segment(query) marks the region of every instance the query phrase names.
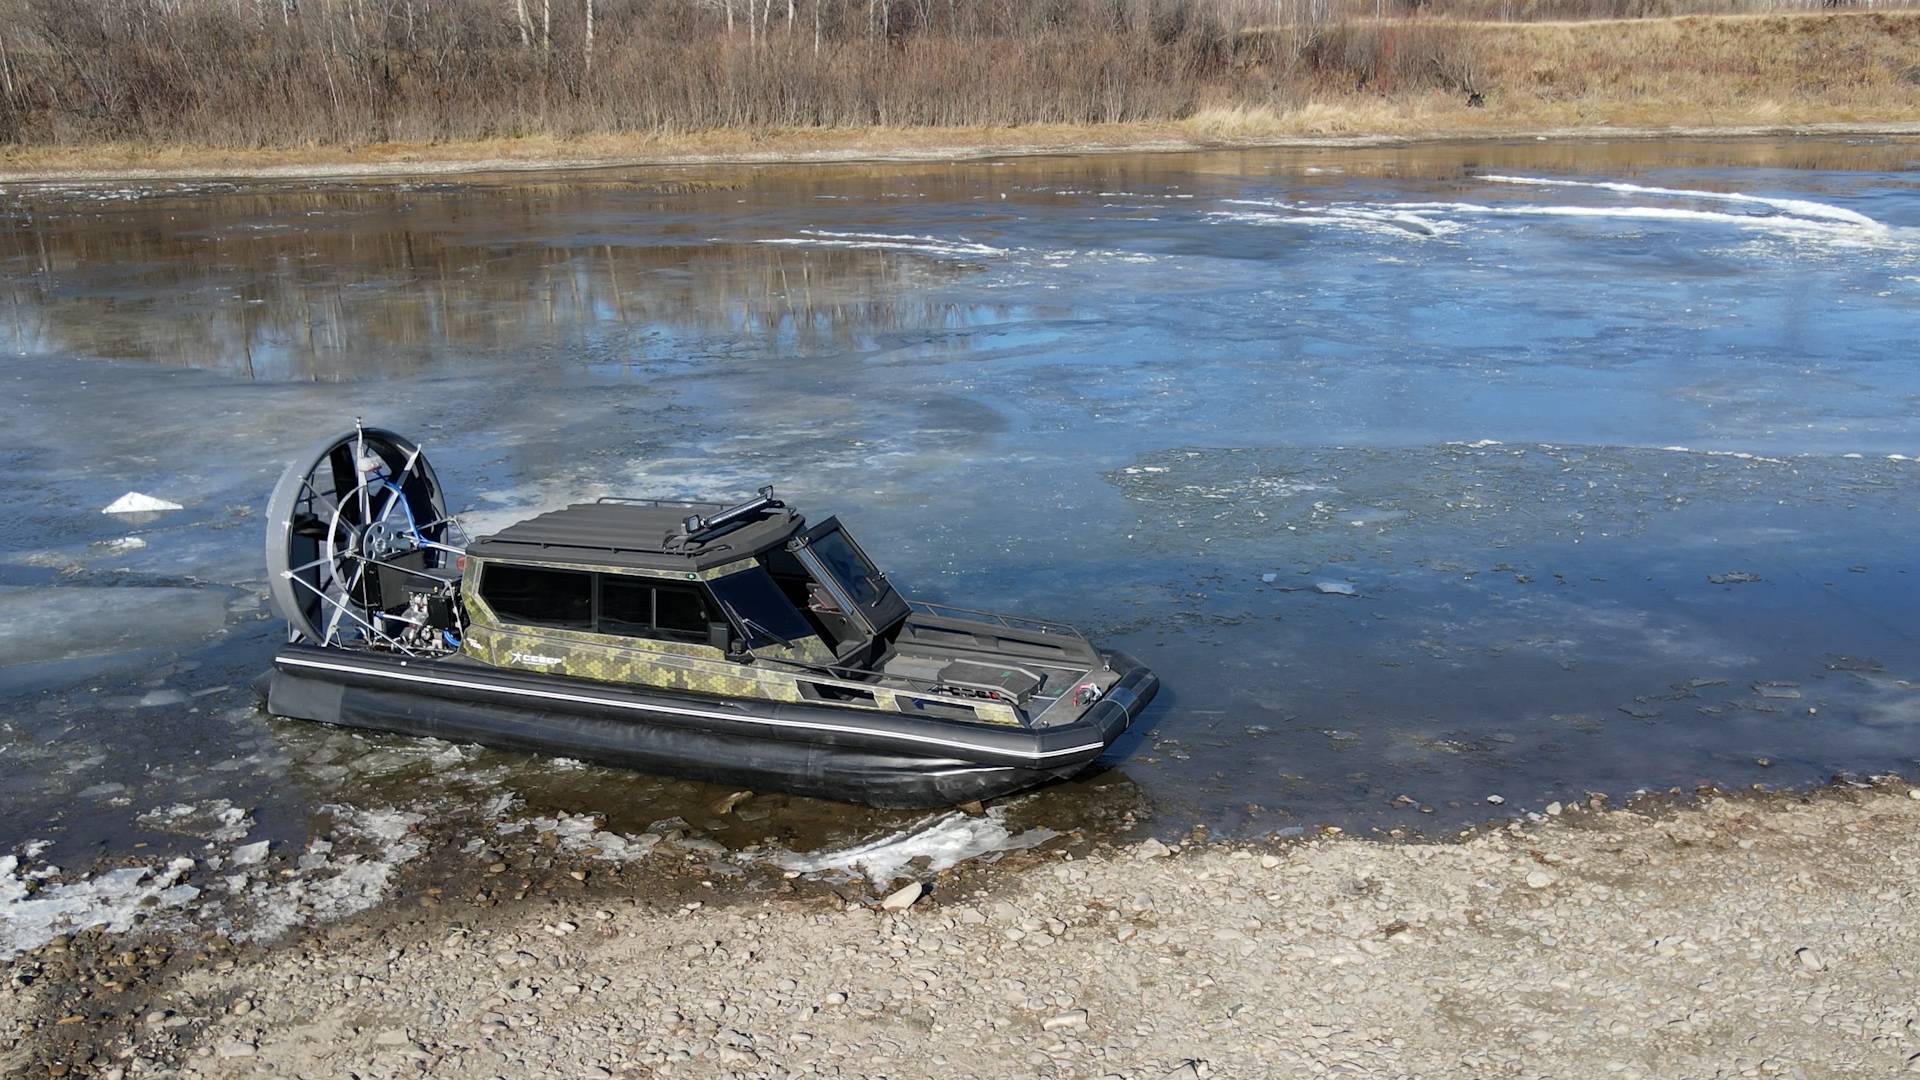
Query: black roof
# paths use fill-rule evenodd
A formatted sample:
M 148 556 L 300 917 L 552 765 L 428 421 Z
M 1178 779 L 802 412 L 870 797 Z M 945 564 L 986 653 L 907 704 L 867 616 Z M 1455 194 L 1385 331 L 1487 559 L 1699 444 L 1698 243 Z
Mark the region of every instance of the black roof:
M 595 567 L 698 571 L 720 566 L 779 546 L 805 523 L 803 518 L 789 507 L 772 508 L 718 528 L 694 541 L 682 537 L 683 520 L 692 515 L 712 516 L 723 504 L 602 501 L 573 505 L 520 522 L 469 544 L 467 554 L 485 560 L 534 561 Z

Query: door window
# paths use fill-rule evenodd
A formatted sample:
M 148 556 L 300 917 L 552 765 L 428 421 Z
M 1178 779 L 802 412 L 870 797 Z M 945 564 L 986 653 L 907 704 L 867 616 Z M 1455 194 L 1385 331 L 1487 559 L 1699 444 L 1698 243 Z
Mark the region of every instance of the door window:
M 645 579 L 605 576 L 600 581 L 600 607 L 598 625 L 599 632 L 632 636 L 651 636 L 653 625 L 654 588 L 651 582 Z

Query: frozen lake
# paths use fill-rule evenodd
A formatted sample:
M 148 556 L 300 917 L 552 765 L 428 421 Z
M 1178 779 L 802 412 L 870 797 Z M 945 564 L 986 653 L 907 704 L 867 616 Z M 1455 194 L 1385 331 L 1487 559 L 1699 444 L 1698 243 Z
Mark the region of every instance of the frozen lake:
M 1796 783 L 1912 767 L 1920 757 L 1920 593 L 1909 532 L 1920 518 L 1920 140 L 1804 139 L 1473 145 L 1050 158 L 957 164 L 621 170 L 425 181 L 11 187 L 0 194 L 6 394 L 0 444 L 0 844 L 76 863 L 146 842 L 154 852 L 199 851 L 214 826 L 171 828 L 227 801 L 258 819 L 250 835 L 294 845 L 357 810 L 422 804 L 484 830 L 510 793 L 517 813 L 596 812 L 621 829 L 679 815 L 733 847 L 809 849 L 884 834 L 917 818 L 772 797 L 714 819 L 712 789 L 516 755 L 336 733 L 261 715 L 246 688 L 277 640 L 263 603 L 262 506 L 285 458 L 356 415 L 421 439 L 473 531 L 599 493 L 737 496 L 769 481 L 808 512 L 839 512 L 906 591 L 934 600 L 1065 618 L 1154 666 L 1166 689 L 1100 773 L 1020 801 L 1007 825 L 1271 834 L 1319 823 L 1435 830 L 1599 792 Z M 131 518 L 99 512 L 131 490 L 185 507 Z

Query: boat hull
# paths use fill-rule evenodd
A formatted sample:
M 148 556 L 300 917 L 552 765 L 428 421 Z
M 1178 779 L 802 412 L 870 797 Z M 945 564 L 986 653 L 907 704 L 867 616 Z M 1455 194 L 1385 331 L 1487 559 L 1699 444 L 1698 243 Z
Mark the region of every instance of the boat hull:
M 267 686 L 267 706 L 276 715 L 353 727 L 551 754 L 764 791 L 774 790 L 883 807 L 924 808 L 997 797 L 1073 775 L 1088 766 L 1129 727 L 1157 691 L 1158 678 L 1124 653 L 1105 654 L 1121 679 L 1077 721 L 1035 732 L 828 706 L 699 697 L 534 673 L 504 671 L 456 659 L 420 660 L 290 645 L 277 652 Z

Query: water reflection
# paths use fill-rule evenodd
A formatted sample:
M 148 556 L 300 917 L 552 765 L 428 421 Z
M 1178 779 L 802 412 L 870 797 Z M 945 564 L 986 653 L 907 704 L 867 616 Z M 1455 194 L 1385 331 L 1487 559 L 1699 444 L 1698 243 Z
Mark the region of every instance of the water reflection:
M 1446 182 L 1497 169 L 1567 170 L 1621 177 L 1691 168 L 1902 170 L 1919 154 L 1911 140 L 1649 140 L 1612 143 L 1475 143 L 1386 148 L 1270 150 L 918 164 L 608 170 L 541 177 L 516 174 L 443 181 L 20 186 L 4 194 L 0 262 L 7 284 L 0 344 L 18 354 L 60 354 L 154 361 L 270 379 L 331 380 L 514 361 L 561 346 L 607 361 L 731 354 L 740 340 L 785 355 L 871 351 L 895 335 L 1006 323 L 1013 300 L 939 288 L 978 277 L 1006 251 L 981 242 L 1038 213 L 1058 219 L 1052 239 L 1075 249 L 1178 247 L 1154 206 L 1127 207 L 1129 197 L 1177 202 L 1243 193 L 1250 180 L 1281 179 L 1289 193 L 1350 192 L 1363 179 Z M 1019 277 L 1001 284 L 1042 294 L 1055 285 Z
M 7 265 L 39 264 L 33 271 L 9 274 L 9 309 L 0 342 L 17 351 L 145 360 L 228 371 L 263 379 L 319 379 L 402 375 L 437 365 L 476 362 L 601 326 L 633 359 L 685 344 L 681 335 L 747 335 L 800 352 L 869 348 L 875 334 L 905 327 L 961 324 L 996 313 L 917 297 L 914 288 L 930 268 L 883 252 L 855 250 L 794 251 L 753 246 L 510 246 L 405 228 L 370 245 L 357 235 L 248 232 L 213 239 L 76 227 L 56 235 L 59 255 L 40 256 L 38 237 L 10 235 Z

